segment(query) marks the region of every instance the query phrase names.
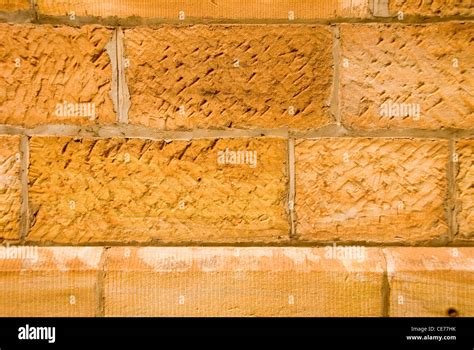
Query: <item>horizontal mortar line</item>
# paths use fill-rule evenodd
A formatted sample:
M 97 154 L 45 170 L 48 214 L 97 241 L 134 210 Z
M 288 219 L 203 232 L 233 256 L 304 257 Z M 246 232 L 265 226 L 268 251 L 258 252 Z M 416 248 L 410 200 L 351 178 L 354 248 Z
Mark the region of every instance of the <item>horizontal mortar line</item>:
M 208 129 L 178 130 L 163 130 L 144 126 L 124 124 L 120 125 L 95 125 L 89 126 L 58 124 L 49 124 L 31 128 L 25 128 L 20 126 L 6 125 L 0 125 L 0 134 L 7 135 L 15 135 L 38 136 L 93 138 L 103 139 L 112 138 L 133 138 L 157 140 L 180 140 L 205 139 L 260 137 L 294 138 L 301 139 L 326 138 L 407 138 L 457 139 L 474 138 L 474 129 L 465 130 L 461 129 L 428 130 L 422 129 L 390 129 L 364 130 L 352 130 L 333 124 L 321 127 L 317 129 L 304 131 L 289 130 L 288 128 L 280 128 L 266 129 L 262 128 L 252 129 Z
M 315 130 L 305 131 L 289 131 L 290 137 L 294 137 L 298 139 L 327 138 L 337 137 L 344 138 L 352 137 L 353 138 L 422 138 L 435 139 L 470 138 L 474 137 L 474 129 L 443 129 L 439 130 L 417 129 L 381 129 L 367 130 L 347 129 L 342 126 L 330 125 Z
M 266 136 L 288 138 L 288 130 L 284 128 L 276 129 L 229 129 L 225 130 L 199 129 L 181 131 L 156 129 L 143 126 L 129 125 L 89 126 L 49 124 L 51 125 L 44 125 L 33 128 L 26 128 L 8 125 L 0 125 L 0 134 L 15 135 L 40 136 L 62 136 L 79 137 L 102 138 L 139 138 L 159 140 L 184 140 L 210 138 L 214 139 L 219 138 L 253 137 Z
M 297 19 L 290 21 L 286 19 L 228 19 L 222 18 L 208 19 L 193 17 L 189 17 L 184 20 L 161 18 L 127 17 L 122 17 L 110 16 L 106 17 L 96 16 L 76 16 L 76 20 L 71 20 L 66 16 L 52 16 L 39 14 L 40 18 L 37 19 L 32 16 L 20 16 L 16 13 L 0 12 L 1 21 L 16 24 L 23 24 L 27 23 L 38 24 L 64 25 L 77 26 L 92 24 L 97 24 L 105 26 L 129 28 L 141 26 L 149 26 L 166 24 L 187 25 L 201 24 L 208 25 L 241 25 L 264 24 L 287 25 L 311 25 L 320 24 L 324 25 L 341 24 L 392 24 L 397 23 L 410 25 L 440 23 L 457 21 L 464 22 L 469 22 L 474 21 L 474 16 L 469 16 L 463 17 L 459 16 L 433 17 L 414 17 L 407 15 L 403 21 L 398 20 L 396 14 L 392 17 L 358 18 L 309 19 Z
M 338 246 L 360 246 L 378 248 L 398 247 L 405 248 L 454 248 L 459 247 L 474 248 L 474 241 L 456 241 L 452 242 L 440 241 L 426 241 L 405 243 L 397 242 L 378 242 L 356 241 L 346 240 L 348 241 L 324 241 L 314 242 L 291 239 L 275 242 L 223 242 L 198 242 L 194 241 L 172 242 L 94 242 L 74 243 L 68 244 L 62 243 L 31 241 L 27 240 L 20 246 L 55 247 L 102 247 L 106 248 L 115 247 L 234 247 L 238 248 L 243 247 L 280 247 L 284 248 L 299 247 L 307 247 L 311 248 L 326 247 L 335 244 Z

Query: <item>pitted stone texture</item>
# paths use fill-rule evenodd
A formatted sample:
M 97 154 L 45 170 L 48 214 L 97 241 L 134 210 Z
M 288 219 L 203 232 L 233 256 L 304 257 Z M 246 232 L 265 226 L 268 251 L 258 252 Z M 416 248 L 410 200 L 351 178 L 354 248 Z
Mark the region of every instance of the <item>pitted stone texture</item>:
M 0 136 L 0 239 L 17 240 L 20 238 L 20 230 L 19 226 L 21 201 L 20 162 L 20 136 Z
M 474 8 L 472 0 L 437 0 L 431 1 L 409 0 L 389 0 L 389 10 L 391 14 L 395 16 L 401 11 L 404 15 L 437 17 L 458 16 L 474 16 Z
M 114 123 L 115 115 L 112 101 L 109 95 L 111 89 L 112 71 L 109 57 L 104 48 L 111 38 L 112 30 L 97 26 L 84 26 L 80 28 L 65 26 L 55 27 L 48 25 L 20 25 L 0 24 L 2 39 L 0 43 L 0 124 L 10 124 L 30 127 L 47 123 L 58 124 L 68 123 L 73 124 Z M 64 104 L 65 100 L 69 104 L 76 104 L 71 117 L 66 113 L 56 108 L 58 104 Z M 95 120 L 88 117 L 94 103 Z
M 294 129 L 312 129 L 332 122 L 329 110 L 333 71 L 331 30 L 326 26 L 291 26 L 257 25 L 209 26 L 197 25 L 188 27 L 162 26 L 155 28 L 137 28 L 125 30 L 125 54 L 130 63 L 126 73 L 131 98 L 130 123 L 166 129 L 219 128 L 271 128 L 288 127 Z
M 340 86 L 341 114 L 343 123 L 349 127 L 357 129 L 389 128 L 398 129 L 410 128 L 429 129 L 451 128 L 470 129 L 474 127 L 474 107 L 472 101 L 472 92 L 474 88 L 474 55 L 466 47 L 472 44 L 474 33 L 474 23 L 468 23 L 448 22 L 450 23 L 432 23 L 424 25 L 389 24 L 341 24 L 341 39 Z M 392 104 L 392 115 L 381 115 L 384 104 Z M 396 108 L 403 108 L 406 113 L 397 113 Z M 416 110 L 419 105 L 420 113 Z
M 456 238 L 463 239 L 474 239 L 474 139 L 468 140 L 461 140 L 457 142 L 456 152 L 458 156 L 458 164 L 459 170 L 457 174 L 458 196 L 459 209 L 457 218 L 459 226 L 459 232 Z
M 364 241 L 384 243 L 391 242 L 410 244 L 419 241 L 426 241 L 446 236 L 448 231 L 444 204 L 447 194 L 447 183 L 448 145 L 447 141 L 429 140 L 383 139 L 356 138 L 350 139 L 342 138 L 334 139 L 326 139 L 298 141 L 295 149 L 296 175 L 296 192 L 297 236 L 303 240 L 338 241 Z
M 31 143 L 29 177 L 30 181 L 30 205 L 32 213 L 32 228 L 26 239 L 33 241 L 54 242 L 69 244 L 99 242 L 152 242 L 156 241 L 179 242 L 194 241 L 203 242 L 276 241 L 289 238 L 289 225 L 285 210 L 287 197 L 286 188 L 287 180 L 286 169 L 287 145 L 284 139 L 235 139 L 180 141 L 167 142 L 132 139 L 112 139 L 102 140 L 43 137 L 32 137 Z M 218 164 L 218 154 L 228 148 L 228 151 L 257 152 L 257 162 L 254 168 L 247 164 Z

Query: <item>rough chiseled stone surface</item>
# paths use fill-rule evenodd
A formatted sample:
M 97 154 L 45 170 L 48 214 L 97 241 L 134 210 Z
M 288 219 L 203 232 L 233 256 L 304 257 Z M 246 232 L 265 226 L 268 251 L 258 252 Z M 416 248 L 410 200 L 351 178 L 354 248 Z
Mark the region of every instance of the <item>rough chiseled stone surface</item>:
M 23 125 L 29 127 L 47 123 L 56 124 L 71 123 L 76 124 L 113 123 L 115 119 L 115 114 L 110 96 L 112 73 L 110 61 L 104 47 L 111 40 L 112 30 L 97 26 L 84 26 L 80 28 L 65 26 L 54 27 L 50 25 L 22 25 L 0 24 L 0 31 L 2 38 L 0 45 L 0 124 Z M 74 104 L 74 109 L 67 113 L 57 110 L 57 104 Z M 94 104 L 95 119 L 88 118 L 92 111 L 92 104 Z
M 438 238 L 447 234 L 446 213 L 443 205 L 447 195 L 446 167 L 449 159 L 447 141 L 394 139 L 345 138 L 339 139 L 324 138 L 317 140 L 307 140 L 297 141 L 295 154 L 296 168 L 296 195 L 297 233 L 299 239 L 331 241 L 331 240 L 411 243 Z
M 102 248 L 98 247 L 42 247 L 16 247 L 20 253 L 14 258 L 0 259 L 0 289 L 2 293 L 0 300 L 0 316 L 5 317 L 88 317 L 97 315 L 98 311 L 99 299 L 98 281 Z M 5 254 L 4 247 L 0 247 L 0 253 Z
M 379 249 L 367 249 L 363 259 L 357 260 L 330 258 L 325 248 L 220 248 L 183 247 L 179 248 L 112 248 L 107 252 L 106 275 L 104 283 L 105 316 L 382 316 L 382 287 L 385 264 Z
M 157 142 L 134 139 L 110 139 L 102 140 L 43 137 L 32 137 L 31 143 L 29 177 L 30 181 L 30 205 L 32 214 L 32 227 L 27 240 L 69 244 L 99 242 L 199 241 L 203 242 L 270 241 L 289 238 L 289 225 L 285 210 L 287 177 L 286 172 L 286 141 L 282 139 L 234 139 Z M 256 152 L 257 161 L 254 168 L 251 164 L 218 164 L 219 152 L 231 151 Z
M 431 1 L 409 0 L 389 0 L 389 10 L 392 15 L 397 15 L 400 11 L 404 13 L 404 15 L 423 16 L 434 16 L 438 17 L 455 16 L 474 16 L 474 9 L 472 0 L 435 0 Z
M 307 129 L 320 127 L 332 121 L 329 110 L 333 71 L 331 30 L 326 26 L 239 26 L 209 26 L 198 25 L 189 27 L 161 26 L 156 28 L 144 27 L 125 30 L 125 54 L 130 63 L 126 73 L 131 99 L 129 118 L 130 123 L 166 129 L 216 128 L 269 128 L 288 127 L 296 129 Z
M 456 178 L 458 187 L 458 192 L 459 210 L 457 218 L 459 226 L 458 238 L 463 239 L 474 239 L 474 139 L 470 139 L 468 140 L 462 140 L 457 143 L 458 166 L 459 170 Z
M 474 316 L 474 291 L 472 287 L 474 283 L 474 248 L 389 248 L 384 250 L 387 263 L 387 272 L 390 288 L 389 316 L 396 317 L 413 317 Z
M 474 23 L 449 22 L 418 25 L 390 24 L 341 24 L 341 32 L 340 93 L 342 121 L 348 126 L 357 129 L 390 128 L 411 128 L 430 129 L 451 128 L 470 129 L 474 127 L 474 110 L 472 100 L 472 92 L 474 88 L 474 56 L 467 47 L 473 43 L 474 31 Z M 392 114 L 380 115 L 383 103 L 392 104 Z M 397 113 L 396 108 L 403 109 L 405 113 Z M 420 113 L 416 113 L 418 104 Z
M 20 238 L 20 231 L 19 226 L 21 201 L 20 164 L 20 136 L 0 136 L 0 239 L 17 240 Z
M 0 0 L 0 293 L 0 317 L 111 316 L 376 316 L 404 317 L 474 316 L 474 247 L 469 247 L 474 241 L 474 72 L 474 25 L 472 0 L 71 0 Z

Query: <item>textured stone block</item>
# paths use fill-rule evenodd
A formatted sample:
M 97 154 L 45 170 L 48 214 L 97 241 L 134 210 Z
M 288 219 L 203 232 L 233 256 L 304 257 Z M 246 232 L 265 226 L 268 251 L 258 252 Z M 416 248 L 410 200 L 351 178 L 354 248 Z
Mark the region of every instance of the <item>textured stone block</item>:
M 272 128 L 287 127 L 295 129 L 307 129 L 320 127 L 331 122 L 329 108 L 333 71 L 331 30 L 326 26 L 219 26 L 208 26 L 198 25 L 188 27 L 162 26 L 154 29 L 141 27 L 125 30 L 125 54 L 130 63 L 126 73 L 131 98 L 130 123 L 167 129 L 216 128 Z
M 416 16 L 433 16 L 437 17 L 458 16 L 474 16 L 474 8 L 471 0 L 438 0 L 430 1 L 408 0 L 389 0 L 389 8 L 390 12 L 393 16 L 397 15 L 400 11 L 405 15 Z
M 435 239 L 446 235 L 448 231 L 444 203 L 447 193 L 447 165 L 449 157 L 447 141 L 394 139 L 344 138 L 324 138 L 326 139 L 297 141 L 295 155 L 296 167 L 296 193 L 297 235 L 302 240 L 391 242 L 406 243 Z
M 459 233 L 457 238 L 462 239 L 474 239 L 474 139 L 457 141 L 457 148 L 456 152 L 458 156 L 458 165 L 459 169 L 456 180 L 458 188 L 458 196 L 459 210 L 457 218 L 459 226 Z
M 55 27 L 48 25 L 20 25 L 0 24 L 2 39 L 0 46 L 0 124 L 23 125 L 29 127 L 47 123 L 56 124 L 70 123 L 75 124 L 114 123 L 115 114 L 110 96 L 112 73 L 110 60 L 105 50 L 106 44 L 111 40 L 112 30 L 97 26 L 84 26 L 80 28 L 65 26 Z
M 388 24 L 347 24 L 341 25 L 340 99 L 342 120 L 347 126 L 357 129 L 390 128 L 400 129 L 407 128 L 431 129 L 450 128 L 471 129 L 474 125 L 474 110 L 472 100 L 472 91 L 474 87 L 474 74 L 471 68 L 474 64 L 474 56 L 466 47 L 474 35 L 474 23 L 450 22 L 448 23 L 432 23 L 424 25 Z
M 213 248 L 189 247 L 177 248 L 166 247 L 162 248 L 112 248 L 108 250 L 104 291 L 106 316 L 382 316 L 382 289 L 384 261 L 379 249 L 367 249 L 362 260 L 331 259 L 325 248 Z
M 0 136 L 0 239 L 17 240 L 20 238 L 20 230 L 19 226 L 20 218 L 21 196 L 20 167 L 20 136 Z
M 32 137 L 31 143 L 29 177 L 30 181 L 30 205 L 32 213 L 32 228 L 26 239 L 45 242 L 51 241 L 69 244 L 97 242 L 143 242 L 166 241 L 178 242 L 195 241 L 203 242 L 272 241 L 289 238 L 289 225 L 285 209 L 287 198 L 286 152 L 287 142 L 282 139 L 235 139 L 180 141 L 167 142 L 132 139 L 104 139 L 100 140 L 45 137 Z

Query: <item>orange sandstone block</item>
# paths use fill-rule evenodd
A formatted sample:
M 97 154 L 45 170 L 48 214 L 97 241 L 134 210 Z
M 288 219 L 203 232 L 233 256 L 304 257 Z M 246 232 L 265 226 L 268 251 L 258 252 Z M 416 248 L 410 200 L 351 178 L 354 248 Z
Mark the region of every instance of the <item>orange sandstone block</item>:
M 316 140 L 301 140 L 296 142 L 295 151 L 296 193 L 295 207 L 297 218 L 296 234 L 302 240 L 337 241 L 356 241 L 410 243 L 447 237 L 448 229 L 444 204 L 447 194 L 447 166 L 449 158 L 447 140 L 437 140 L 373 138 L 324 138 Z
M 339 83 L 341 116 L 344 124 L 355 129 L 402 129 L 411 128 L 436 130 L 446 128 L 472 129 L 474 125 L 474 111 L 472 99 L 472 92 L 474 88 L 474 74 L 471 68 L 474 64 L 474 56 L 472 50 L 466 49 L 474 34 L 474 22 L 447 22 L 418 25 L 396 24 L 343 24 L 340 28 L 341 45 L 340 78 Z
M 334 122 L 329 112 L 333 77 L 332 36 L 330 28 L 326 26 L 236 25 L 200 25 L 181 27 L 165 25 L 158 27 L 141 27 L 125 30 L 124 37 L 125 55 L 130 64 L 126 71 L 126 77 L 131 99 L 131 105 L 128 115 L 130 123 L 169 130 L 201 128 L 209 129 L 239 128 L 243 129 L 270 128 L 314 129 Z
M 287 140 L 271 138 L 177 141 L 156 141 L 136 139 L 75 139 L 67 137 L 32 137 L 30 144 L 29 190 L 32 226 L 26 239 L 37 242 L 53 242 L 65 244 L 123 242 L 268 242 L 289 239 L 289 224 L 287 214 Z
M 21 196 L 20 167 L 20 136 L 0 136 L 0 240 L 4 239 L 9 240 L 18 240 L 20 237 L 20 228 L 19 224 L 20 220 Z
M 369 14 L 368 0 L 354 0 L 350 1 L 332 0 L 272 0 L 268 1 L 252 0 L 215 0 L 211 1 L 195 0 L 104 0 L 100 1 L 96 0 L 37 0 L 39 11 L 41 15 L 49 15 L 64 16 L 73 11 L 78 16 L 93 16 L 108 17 L 112 16 L 125 17 L 137 16 L 147 18 L 175 19 L 175 20 L 188 18 L 195 19 L 278 19 L 287 20 L 291 18 L 298 19 L 330 19 L 338 17 L 359 17 L 366 18 Z
M 459 170 L 457 174 L 456 181 L 458 188 L 458 212 L 457 219 L 459 227 L 458 239 L 474 239 L 474 139 L 468 140 L 461 140 L 457 142 L 456 151 L 458 158 L 458 166 Z
M 77 247 L 65 247 L 1 246 L 0 251 L 0 288 L 2 295 L 0 299 L 0 317 L 21 317 L 96 316 L 99 300 L 98 280 L 102 248 Z
M 0 46 L 0 124 L 8 124 L 32 127 L 43 124 L 91 124 L 115 122 L 115 114 L 110 93 L 112 85 L 112 72 L 110 59 L 105 49 L 112 36 L 112 30 L 104 27 L 89 25 L 78 28 L 66 26 L 36 25 L 22 25 L 0 24 L 0 32 L 3 40 Z
M 384 250 L 387 261 L 387 270 L 390 288 L 390 298 L 389 315 L 396 317 L 430 317 L 453 316 L 474 316 L 474 248 L 388 248 Z
M 389 11 L 392 16 L 397 16 L 399 12 L 403 12 L 404 16 L 408 15 L 411 16 L 438 17 L 459 16 L 474 16 L 474 7 L 471 0 L 434 0 L 430 1 L 408 0 L 389 0 Z
M 5 12 L 12 12 L 22 10 L 29 10 L 31 5 L 29 0 L 0 0 L 0 11 Z
M 351 259 L 341 259 L 335 254 L 330 254 L 331 248 L 278 248 L 268 247 L 251 248 L 215 247 L 211 248 L 193 247 L 136 248 L 120 247 L 107 250 L 106 276 L 104 282 L 105 316 L 382 316 L 382 289 L 384 262 L 380 249 L 367 247 L 360 256 L 353 255 Z

